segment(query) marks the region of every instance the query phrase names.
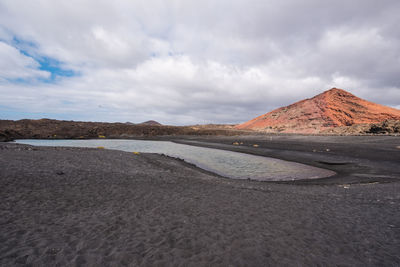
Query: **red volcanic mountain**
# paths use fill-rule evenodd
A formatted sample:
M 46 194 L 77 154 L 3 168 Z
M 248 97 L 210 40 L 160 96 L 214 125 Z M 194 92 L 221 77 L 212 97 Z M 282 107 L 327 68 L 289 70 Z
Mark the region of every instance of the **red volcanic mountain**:
M 236 126 L 237 129 L 246 129 L 288 133 L 317 133 L 334 127 L 343 126 L 348 126 L 361 123 L 377 123 L 389 119 L 400 120 L 400 110 L 377 104 L 361 99 L 342 89 L 333 88 L 310 99 L 306 99 L 285 107 L 282 107 L 260 116 L 242 124 Z

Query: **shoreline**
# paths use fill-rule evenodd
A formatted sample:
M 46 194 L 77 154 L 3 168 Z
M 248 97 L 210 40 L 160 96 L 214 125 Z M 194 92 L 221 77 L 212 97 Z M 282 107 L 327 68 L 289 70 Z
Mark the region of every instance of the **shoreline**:
M 247 136 L 167 136 L 121 139 L 122 140 L 141 140 L 168 141 L 195 146 L 213 148 L 274 158 L 299 163 L 333 171 L 338 174 L 329 177 L 312 180 L 282 181 L 282 183 L 330 184 L 351 183 L 386 182 L 396 182 L 400 177 L 400 171 L 397 166 L 400 161 L 400 138 L 396 136 L 320 136 L 298 135 L 273 135 L 265 136 L 253 135 Z M 232 145 L 238 141 L 242 142 L 244 145 Z M 257 148 L 253 147 L 252 144 L 258 144 Z
M 288 182 L 308 180 L 309 179 L 318 180 L 322 178 L 326 178 L 331 177 L 337 174 L 336 172 L 330 171 L 325 168 L 319 167 L 320 171 L 313 174 L 309 173 L 310 178 L 307 178 L 307 174 L 299 175 L 292 171 L 293 176 L 292 178 L 278 179 L 276 176 L 276 180 L 271 174 L 264 176 L 267 178 L 259 179 L 248 177 L 231 176 L 220 168 L 219 169 L 214 166 L 210 166 L 203 162 L 199 161 L 196 157 L 192 158 L 185 158 L 185 156 L 177 154 L 173 152 L 168 152 L 163 150 L 158 152 L 146 150 L 142 152 L 139 148 L 121 149 L 120 150 L 121 144 L 114 148 L 112 144 L 109 145 L 108 141 L 132 141 L 167 142 L 188 146 L 189 151 L 197 147 L 209 148 L 208 153 L 212 154 L 215 149 L 222 151 L 232 152 L 242 154 L 245 158 L 247 154 L 256 158 L 265 158 L 272 161 L 276 160 L 285 162 L 290 165 L 296 166 L 297 169 L 304 168 L 306 169 L 316 167 L 314 166 L 303 164 L 299 162 L 283 160 L 278 157 L 270 157 L 263 155 L 246 151 L 236 151 L 218 147 L 207 145 L 207 143 L 193 143 L 189 141 L 181 140 L 169 140 L 171 141 L 156 139 L 148 140 L 138 139 L 90 139 L 86 141 L 95 141 L 97 145 L 93 146 L 91 143 L 87 143 L 88 147 L 103 146 L 110 150 L 127 151 L 136 150 L 141 153 L 154 153 L 167 156 L 171 158 L 179 160 L 196 168 L 200 171 L 204 171 L 212 175 L 232 179 L 242 179 L 267 182 Z M 44 147 L 51 146 L 54 141 L 54 147 L 78 147 L 85 147 L 86 143 L 85 140 L 64 139 L 60 140 L 49 140 L 43 139 L 45 143 Z M 24 142 L 24 139 L 15 140 L 16 143 L 37 146 L 41 146 L 41 140 L 36 140 L 40 142 L 35 142 L 35 139 L 28 139 L 30 142 Z M 60 143 L 58 142 L 62 142 L 67 140 L 67 144 Z M 78 143 L 83 142 L 83 146 Z M 272 174 L 275 170 L 271 170 Z M 130 147 L 127 142 L 127 147 Z M 101 142 L 104 140 L 105 143 Z
M 355 139 L 364 140 L 365 136 L 352 136 L 340 137 L 336 136 L 334 142 L 325 142 L 331 137 L 320 136 L 320 140 L 315 140 L 316 136 L 266 136 L 262 138 L 258 136 L 220 137 L 219 138 L 211 137 L 190 138 L 171 139 L 170 141 L 178 143 L 204 147 L 215 148 L 261 156 L 265 156 L 299 163 L 334 171 L 336 175 L 324 178 L 308 180 L 287 181 L 282 183 L 328 184 L 353 183 L 384 182 L 395 182 L 400 181 L 400 171 L 398 167 L 398 162 L 400 162 L 400 138 L 396 137 L 370 137 L 371 141 L 357 143 Z M 243 145 L 232 145 L 236 142 L 243 142 Z M 256 148 L 251 145 L 258 144 Z

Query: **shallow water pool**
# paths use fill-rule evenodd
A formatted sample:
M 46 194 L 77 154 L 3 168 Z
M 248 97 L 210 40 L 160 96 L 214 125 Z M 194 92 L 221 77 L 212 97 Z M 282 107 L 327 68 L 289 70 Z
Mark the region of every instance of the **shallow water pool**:
M 206 170 L 226 177 L 238 179 L 248 179 L 262 181 L 285 181 L 305 179 L 313 179 L 326 177 L 334 175 L 336 172 L 298 163 L 290 162 L 273 158 L 258 156 L 248 154 L 217 149 L 199 147 L 174 143 L 167 141 L 122 140 L 97 140 L 48 140 L 26 139 L 24 140 L 17 140 L 17 143 L 39 146 L 90 147 L 95 148 L 101 146 L 107 149 L 112 149 L 130 152 L 143 152 L 164 154 L 173 157 L 180 158 L 201 168 Z

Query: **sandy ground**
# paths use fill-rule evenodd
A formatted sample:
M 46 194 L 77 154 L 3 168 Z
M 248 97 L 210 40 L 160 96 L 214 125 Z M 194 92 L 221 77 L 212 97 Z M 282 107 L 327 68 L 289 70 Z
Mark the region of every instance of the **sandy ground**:
M 232 138 L 185 139 L 178 142 L 196 142 L 197 145 L 219 147 L 256 154 L 269 154 L 285 159 L 293 158 L 297 161 L 335 170 L 339 175 L 311 183 L 275 183 L 235 180 L 218 177 L 178 160 L 155 154 L 135 154 L 111 150 L 64 148 L 43 148 L 0 142 L 0 266 L 9 266 L 229 266 L 398 266 L 400 262 L 400 187 L 398 139 L 305 139 L 301 137 L 280 137 L 275 140 L 257 137 L 243 137 L 243 146 L 232 146 Z M 252 147 L 253 143 L 259 144 L 258 148 Z

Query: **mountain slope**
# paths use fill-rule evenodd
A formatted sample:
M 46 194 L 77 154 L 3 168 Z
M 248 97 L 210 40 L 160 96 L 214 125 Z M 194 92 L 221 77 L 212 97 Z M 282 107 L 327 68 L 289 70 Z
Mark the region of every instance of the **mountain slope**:
M 361 99 L 342 89 L 333 88 L 310 99 L 306 99 L 285 107 L 282 107 L 260 116 L 235 127 L 238 129 L 246 129 L 290 133 L 317 133 L 330 128 L 341 126 L 348 126 L 361 123 L 377 123 L 389 119 L 400 120 L 400 110 L 381 105 Z

